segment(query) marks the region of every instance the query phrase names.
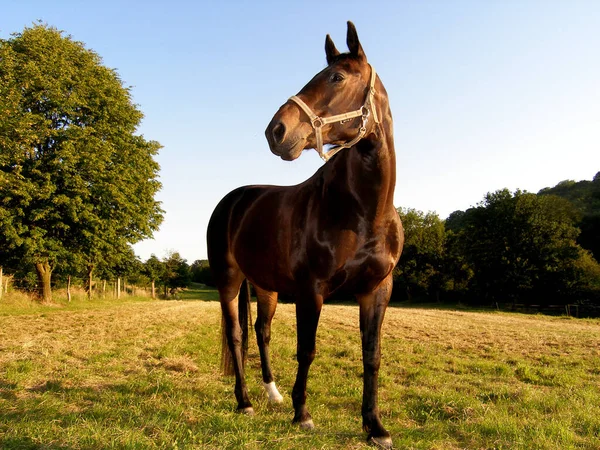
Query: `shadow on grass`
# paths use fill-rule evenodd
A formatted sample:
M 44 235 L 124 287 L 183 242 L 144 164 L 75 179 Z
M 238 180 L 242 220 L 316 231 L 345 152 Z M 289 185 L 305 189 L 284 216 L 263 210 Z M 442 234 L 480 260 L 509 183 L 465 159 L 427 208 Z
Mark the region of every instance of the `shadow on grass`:
M 0 448 L 4 449 L 25 450 L 35 450 L 39 449 L 50 450 L 69 450 L 72 448 L 58 445 L 48 444 L 43 444 L 37 443 L 31 439 L 27 437 L 19 437 L 17 438 L 0 438 Z

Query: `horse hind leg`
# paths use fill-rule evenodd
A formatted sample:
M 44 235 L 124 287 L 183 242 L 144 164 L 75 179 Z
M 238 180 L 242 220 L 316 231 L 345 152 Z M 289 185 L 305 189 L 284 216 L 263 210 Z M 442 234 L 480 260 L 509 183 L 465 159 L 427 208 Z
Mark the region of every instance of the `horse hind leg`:
M 227 345 L 232 356 L 233 369 L 236 380 L 235 387 L 235 394 L 238 404 L 237 411 L 251 415 L 255 413 L 249 398 L 247 387 L 245 380 L 244 365 L 244 351 L 243 347 L 244 333 L 242 326 L 245 324 L 240 324 L 240 306 L 245 307 L 245 305 L 240 305 L 240 302 L 246 303 L 245 295 L 240 300 L 240 289 L 243 279 L 242 272 L 230 273 L 225 283 L 219 283 L 218 287 L 224 327 L 224 332 Z
M 256 336 L 260 355 L 263 384 L 271 404 L 279 404 L 283 402 L 283 397 L 279 392 L 275 384 L 271 368 L 269 346 L 271 338 L 271 323 L 276 310 L 278 294 L 276 292 L 266 291 L 255 286 L 257 297 L 257 319 L 255 325 Z

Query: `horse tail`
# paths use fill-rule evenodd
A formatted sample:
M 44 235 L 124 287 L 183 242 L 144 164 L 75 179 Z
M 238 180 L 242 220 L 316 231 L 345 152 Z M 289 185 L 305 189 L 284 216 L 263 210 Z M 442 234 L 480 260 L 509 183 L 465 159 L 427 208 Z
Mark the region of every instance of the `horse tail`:
M 242 333 L 242 363 L 245 367 L 248 352 L 249 332 L 249 324 L 251 320 L 251 313 L 250 304 L 251 298 L 249 282 L 245 279 L 242 283 L 238 297 L 238 318 Z M 235 375 L 233 360 L 233 356 L 228 345 L 226 331 L 225 318 L 222 314 L 221 329 L 222 329 L 221 354 L 221 368 L 224 375 L 229 376 Z

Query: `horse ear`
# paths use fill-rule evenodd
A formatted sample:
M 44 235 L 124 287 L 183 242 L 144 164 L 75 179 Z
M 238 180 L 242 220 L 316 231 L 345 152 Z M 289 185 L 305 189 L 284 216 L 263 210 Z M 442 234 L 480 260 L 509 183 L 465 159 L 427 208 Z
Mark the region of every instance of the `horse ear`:
M 365 55 L 359 40 L 356 29 L 354 25 L 350 20 L 347 23 L 348 28 L 347 29 L 347 44 L 351 54 L 354 56 L 365 57 Z
M 340 53 L 337 49 L 329 34 L 326 37 L 325 47 L 326 57 L 328 65 L 332 63 L 335 57 L 339 55 Z

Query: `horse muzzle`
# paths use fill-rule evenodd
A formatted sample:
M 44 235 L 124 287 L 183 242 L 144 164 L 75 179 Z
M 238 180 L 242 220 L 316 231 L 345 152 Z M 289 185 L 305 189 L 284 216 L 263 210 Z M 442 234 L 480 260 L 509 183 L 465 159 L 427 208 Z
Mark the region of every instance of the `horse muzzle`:
M 276 115 L 269 124 L 265 132 L 265 135 L 271 151 L 275 155 L 280 157 L 284 160 L 289 161 L 293 160 L 299 157 L 306 144 L 306 139 L 295 135 L 295 133 L 289 133 L 288 128 L 282 120 Z

